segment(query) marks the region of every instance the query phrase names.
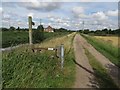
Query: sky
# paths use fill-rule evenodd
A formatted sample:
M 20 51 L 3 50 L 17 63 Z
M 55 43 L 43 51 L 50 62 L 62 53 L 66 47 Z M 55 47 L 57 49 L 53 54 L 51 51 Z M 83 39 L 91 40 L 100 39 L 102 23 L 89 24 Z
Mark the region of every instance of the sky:
M 2 26 L 0 26 L 1 27 L 7 27 L 11 26 L 24 28 L 28 28 L 28 16 L 32 16 L 33 22 L 35 22 L 35 26 L 33 26 L 33 28 L 37 28 L 38 25 L 40 25 L 40 21 L 44 28 L 45 28 L 49 25 L 53 27 L 54 28 L 65 28 L 71 30 L 76 30 L 87 29 L 94 30 L 107 28 L 116 29 L 118 28 L 118 2 L 95 2 L 97 1 L 92 2 L 89 0 L 85 0 L 81 2 L 70 2 L 70 0 L 65 2 L 53 2 L 49 0 L 48 2 L 36 0 L 24 0 L 24 3 L 23 0 L 18 0 L 16 3 L 14 0 L 10 2 L 11 1 L 4 0 L 0 6 L 0 17 L 2 17 Z

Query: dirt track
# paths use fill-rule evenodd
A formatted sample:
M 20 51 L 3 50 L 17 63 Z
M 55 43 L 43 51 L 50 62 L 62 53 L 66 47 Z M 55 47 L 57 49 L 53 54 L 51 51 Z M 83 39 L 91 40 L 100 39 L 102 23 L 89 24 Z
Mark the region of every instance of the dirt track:
M 93 71 L 92 68 L 89 63 L 88 59 L 85 54 L 84 51 L 84 50 L 81 44 L 79 35 L 76 35 L 74 39 L 74 43 L 73 41 L 74 45 L 74 49 L 75 55 L 76 59 L 75 57 L 76 61 L 75 59 L 76 65 L 76 81 L 74 87 L 75 88 L 91 88 L 91 86 L 89 85 L 91 85 L 90 81 L 92 80 L 93 82 L 94 76 L 92 74 Z
M 74 49 L 76 60 L 76 61 L 78 64 L 76 66 L 76 81 L 74 87 L 77 88 L 85 88 L 83 87 L 87 88 L 91 86 L 87 86 L 90 84 L 90 79 L 91 81 L 94 77 L 95 76 L 89 73 L 92 73 L 93 71 L 90 65 L 89 64 L 88 60 L 84 52 L 83 46 L 84 47 L 85 47 L 103 66 L 107 69 L 108 73 L 117 85 L 120 86 L 119 84 L 120 82 L 120 76 L 117 76 L 120 74 L 117 72 L 120 72 L 120 68 L 119 68 L 112 63 L 104 56 L 95 49 L 94 50 L 93 46 L 88 43 L 83 37 L 78 34 L 77 34 L 74 39 Z M 87 70 L 84 69 L 86 68 Z

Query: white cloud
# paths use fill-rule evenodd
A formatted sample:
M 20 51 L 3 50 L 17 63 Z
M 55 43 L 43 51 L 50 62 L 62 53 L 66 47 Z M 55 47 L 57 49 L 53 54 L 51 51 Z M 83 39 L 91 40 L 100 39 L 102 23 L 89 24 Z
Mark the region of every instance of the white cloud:
M 34 0 L 30 0 L 30 1 L 34 7 L 39 7 L 40 6 L 40 2 L 37 0 L 32 1 Z
M 29 10 L 43 11 L 46 12 L 46 11 L 50 11 L 60 8 L 61 4 L 62 3 L 52 2 L 40 2 L 37 0 L 29 0 L 31 1 L 23 4 L 23 3 L 20 5 L 26 8 Z
M 66 26 L 70 26 L 68 23 L 64 22 L 63 25 Z
M 3 19 L 7 20 L 10 19 L 10 15 L 8 14 L 4 14 L 3 17 Z
M 75 18 L 88 18 L 90 16 L 86 15 L 85 15 L 84 11 L 85 13 L 85 8 L 83 7 L 77 6 L 79 7 L 73 7 L 72 12 Z
M 84 8 L 82 7 L 75 7 L 72 9 L 73 13 L 78 14 L 84 13 Z
M 0 8 L 0 13 L 2 13 L 3 12 L 3 8 L 1 6 Z
M 104 14 L 101 10 L 100 12 L 93 13 L 92 16 L 94 18 L 97 20 L 107 20 L 108 18 L 109 17 L 105 15 L 105 12 Z
M 2 16 L 3 18 L 3 9 L 4 8 L 0 7 L 0 21 Z
M 56 23 L 64 23 L 65 21 L 66 20 L 61 17 L 51 16 L 49 20 Z
M 108 16 L 118 16 L 118 10 L 111 10 L 106 13 Z
M 83 13 L 84 14 L 80 14 L 78 15 L 79 17 L 80 18 L 90 18 L 90 15 L 87 15 Z

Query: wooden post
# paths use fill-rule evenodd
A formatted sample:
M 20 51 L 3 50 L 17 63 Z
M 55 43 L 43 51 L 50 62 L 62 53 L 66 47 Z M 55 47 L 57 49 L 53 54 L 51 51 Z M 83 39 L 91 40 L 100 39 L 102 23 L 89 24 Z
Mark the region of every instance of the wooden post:
M 28 17 L 29 27 L 29 44 L 32 45 L 32 17 L 30 16 Z

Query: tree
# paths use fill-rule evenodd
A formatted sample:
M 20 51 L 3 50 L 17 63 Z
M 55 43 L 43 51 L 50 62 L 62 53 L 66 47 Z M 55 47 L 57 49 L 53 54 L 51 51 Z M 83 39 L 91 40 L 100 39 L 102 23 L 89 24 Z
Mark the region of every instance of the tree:
M 11 31 L 17 30 L 16 29 L 16 28 L 12 26 L 8 29 Z
M 101 35 L 101 31 L 100 30 L 96 30 L 95 33 L 95 35 Z
M 60 28 L 58 29 L 54 29 L 54 32 L 68 32 L 68 30 L 64 28 Z
M 33 30 L 33 43 L 39 43 L 39 42 L 44 40 L 45 39 L 44 34 L 44 30 L 43 25 L 39 25 L 37 28 L 37 30 Z
M 109 33 L 107 34 L 112 34 L 111 29 L 108 30 Z
M 37 30 L 39 30 L 41 32 L 45 31 L 44 30 L 43 25 L 39 25 L 37 28 Z
M 105 35 L 109 33 L 108 29 L 106 28 L 101 31 L 104 32 Z
M 8 31 L 8 29 L 6 28 L 1 28 L 0 30 L 4 31 Z
M 20 31 L 20 27 L 19 26 L 16 30 Z
M 79 30 L 80 33 L 83 33 L 83 30 Z
M 88 34 L 89 33 L 89 29 L 85 29 L 84 32 L 84 34 Z

